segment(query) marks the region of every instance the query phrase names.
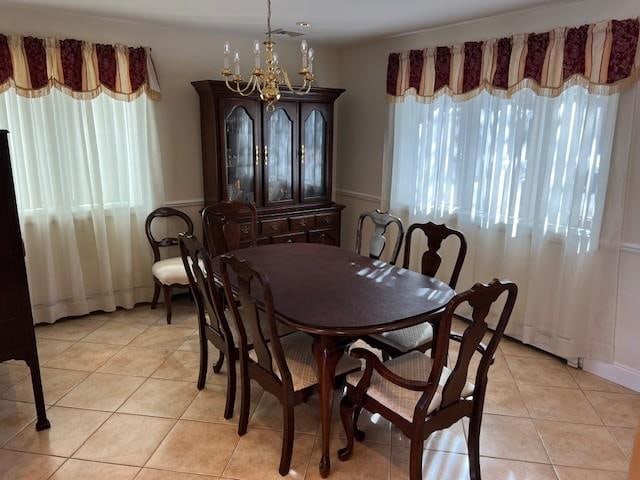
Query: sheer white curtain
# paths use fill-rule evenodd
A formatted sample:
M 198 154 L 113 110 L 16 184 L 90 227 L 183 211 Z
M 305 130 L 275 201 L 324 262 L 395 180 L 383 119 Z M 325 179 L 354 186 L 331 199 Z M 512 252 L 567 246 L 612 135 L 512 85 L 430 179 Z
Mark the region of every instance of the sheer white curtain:
M 612 153 L 618 106 L 618 95 L 604 96 L 592 95 L 581 87 L 572 87 L 555 98 L 538 96 L 529 90 L 522 90 L 508 100 L 484 93 L 464 102 L 455 102 L 446 95 L 429 104 L 419 103 L 410 97 L 393 106 L 387 152 L 391 157 L 389 202 L 391 210 L 402 217 L 407 224 L 429 220 L 447 224 L 464 232 L 470 247 L 458 287 L 463 290 L 478 281 L 487 281 L 494 277 L 505 277 L 516 281 L 520 289 L 517 305 L 508 330 L 515 337 L 566 358 L 588 357 L 609 360 L 612 355 L 625 183 L 629 155 L 623 151 Z M 421 248 L 414 248 L 416 265 Z
M 112 311 L 118 306 L 131 307 L 137 302 L 149 300 L 152 292 L 151 257 L 144 231 L 145 216 L 163 199 L 163 188 L 160 153 L 152 101 L 144 95 L 131 102 L 120 101 L 103 94 L 92 100 L 77 100 L 53 88 L 50 94 L 39 98 L 23 98 L 10 89 L 0 96 L 0 128 L 9 130 L 12 164 L 23 238 L 27 255 L 26 260 L 35 322 L 52 322 L 61 317 L 84 314 L 96 310 Z

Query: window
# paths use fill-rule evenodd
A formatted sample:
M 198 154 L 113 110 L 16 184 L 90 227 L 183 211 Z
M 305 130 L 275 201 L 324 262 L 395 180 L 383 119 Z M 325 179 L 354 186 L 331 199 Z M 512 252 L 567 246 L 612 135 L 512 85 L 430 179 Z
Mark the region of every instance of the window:
M 431 103 L 420 103 L 411 96 L 395 106 L 391 208 L 412 217 L 438 219 L 456 216 L 461 225 L 470 224 L 486 229 L 505 228 L 514 237 L 532 232 L 574 240 L 579 252 L 597 248 L 606 192 L 618 99 L 617 95 L 601 96 L 591 94 L 576 85 L 554 98 L 539 96 L 530 90 L 523 90 L 506 99 L 484 92 L 466 102 L 455 102 L 445 94 Z
M 0 127 L 9 130 L 14 179 L 19 207 L 23 215 L 36 212 L 55 213 L 62 211 L 77 213 L 96 209 L 141 208 L 149 210 L 156 200 L 158 185 L 152 180 L 158 175 L 152 170 L 159 156 L 156 131 L 152 111 L 153 102 L 144 95 L 130 102 L 116 100 L 105 94 L 90 100 L 78 100 L 54 88 L 49 94 L 38 98 L 26 98 L 18 95 L 13 88 L 0 95 Z

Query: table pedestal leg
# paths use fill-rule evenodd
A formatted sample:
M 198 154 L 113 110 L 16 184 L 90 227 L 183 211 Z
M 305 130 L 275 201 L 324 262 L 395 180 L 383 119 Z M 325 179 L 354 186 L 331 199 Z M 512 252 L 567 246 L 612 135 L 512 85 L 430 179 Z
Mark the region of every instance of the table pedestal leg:
M 322 478 L 326 478 L 329 474 L 330 470 L 330 432 L 332 409 L 333 394 L 336 368 L 338 363 L 344 352 L 343 348 L 339 346 L 336 338 L 329 336 L 322 336 L 314 338 L 313 351 L 318 368 L 320 406 L 322 435 L 321 439 L 322 443 L 322 451 L 319 469 Z

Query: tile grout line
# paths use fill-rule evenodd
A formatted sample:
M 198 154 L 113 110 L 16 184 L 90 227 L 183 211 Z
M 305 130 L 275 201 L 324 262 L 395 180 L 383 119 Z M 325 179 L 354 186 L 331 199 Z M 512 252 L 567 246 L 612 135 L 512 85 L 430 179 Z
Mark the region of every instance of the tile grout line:
M 505 356 L 505 363 L 507 368 L 512 376 L 514 380 L 515 385 L 522 402 L 529 416 L 529 420 L 533 426 L 538 436 L 538 438 L 542 445 L 550 465 L 554 466 L 547 446 L 544 440 L 536 423 L 532 417 L 531 419 L 531 412 L 527 404 L 524 400 L 519 384 L 516 380 L 516 378 L 513 373 L 511 367 Z M 558 476 L 554 469 L 554 475 Z
M 116 411 L 108 412 L 109 414 L 99 426 L 83 441 L 79 447 L 72 452 L 70 456 L 60 458 L 65 458 L 65 461 L 60 464 L 48 478 L 52 477 L 85 445 L 106 422 L 114 416 L 118 408 L 119 408 L 143 385 L 150 376 L 148 376 L 118 407 Z M 74 389 L 85 381 L 90 376 L 95 373 L 105 364 L 126 347 L 138 336 L 148 330 L 148 326 L 125 345 L 121 345 L 121 348 L 102 363 L 95 369 L 89 372 L 83 380 L 71 388 L 59 399 L 55 403 L 49 407 L 56 406 L 59 408 L 68 408 L 75 409 L 75 407 L 65 407 L 58 405 L 58 402 Z M 56 358 L 72 347 L 77 344 L 107 323 L 107 320 L 86 335 L 74 341 L 66 348 L 53 357 L 50 361 Z M 27 426 L 14 435 L 2 445 L 5 445 L 22 432 L 32 423 L 30 422 Z M 136 478 L 142 469 L 142 467 L 137 467 Z M 54 367 L 45 367 L 45 365 L 40 365 L 41 368 L 56 368 Z M 164 441 L 164 437 L 163 439 L 158 446 Z M 108 462 L 97 462 L 100 463 L 110 463 Z M 121 464 L 112 464 L 116 466 Z M 93 343 L 91 342 L 82 342 L 85 343 Z M 50 339 L 53 340 L 60 340 L 58 339 Z

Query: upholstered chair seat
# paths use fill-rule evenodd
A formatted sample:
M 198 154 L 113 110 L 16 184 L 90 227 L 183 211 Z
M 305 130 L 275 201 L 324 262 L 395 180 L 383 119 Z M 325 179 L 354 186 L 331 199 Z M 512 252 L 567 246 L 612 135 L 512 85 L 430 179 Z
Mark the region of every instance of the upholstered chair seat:
M 390 346 L 391 348 L 401 352 L 406 352 L 418 349 L 423 345 L 430 345 L 433 339 L 433 328 L 429 323 L 424 323 L 415 326 L 380 334 L 371 335 L 371 337 L 382 344 Z
M 152 265 L 152 275 L 164 285 L 171 285 L 176 284 L 185 285 L 189 284 L 188 276 L 183 263 L 182 257 L 174 257 L 156 262 Z M 221 283 L 218 279 L 214 278 L 214 284 L 221 286 Z M 204 270 L 204 264 L 201 259 L 199 262 L 201 270 Z M 189 265 L 192 265 L 190 258 L 189 261 L 188 259 Z M 203 273 L 206 279 L 206 272 Z
M 154 263 L 152 267 L 152 273 L 155 278 L 164 285 L 173 285 L 177 284 L 182 285 L 188 285 L 189 282 L 186 271 L 181 257 L 172 257 Z
M 409 390 L 386 380 L 375 371 L 372 376 L 367 395 L 389 409 L 397 413 L 409 421 L 412 421 L 415 407 L 423 392 Z M 396 374 L 404 378 L 414 380 L 423 380 L 429 377 L 433 364 L 433 360 L 425 354 L 417 351 L 413 351 L 388 361 L 383 364 Z M 452 372 L 450 368 L 444 367 L 440 379 L 438 388 L 428 408 L 429 414 L 438 409 L 442 400 L 442 390 Z M 355 387 L 362 377 L 364 372 L 360 371 L 347 375 L 346 380 L 348 384 Z M 475 388 L 473 384 L 467 381 L 462 389 L 461 398 L 466 398 L 472 395 Z
M 312 352 L 312 337 L 302 332 L 297 332 L 280 338 L 281 343 L 286 362 L 291 374 L 294 391 L 299 391 L 314 385 L 318 383 L 317 364 Z M 344 356 L 340 361 L 336 369 L 336 375 L 341 375 L 353 370 L 360 369 L 361 362 L 348 356 Z M 255 350 L 249 351 L 249 358 L 257 363 L 258 361 Z M 273 372 L 281 379 L 281 374 L 274 360 L 273 365 Z

